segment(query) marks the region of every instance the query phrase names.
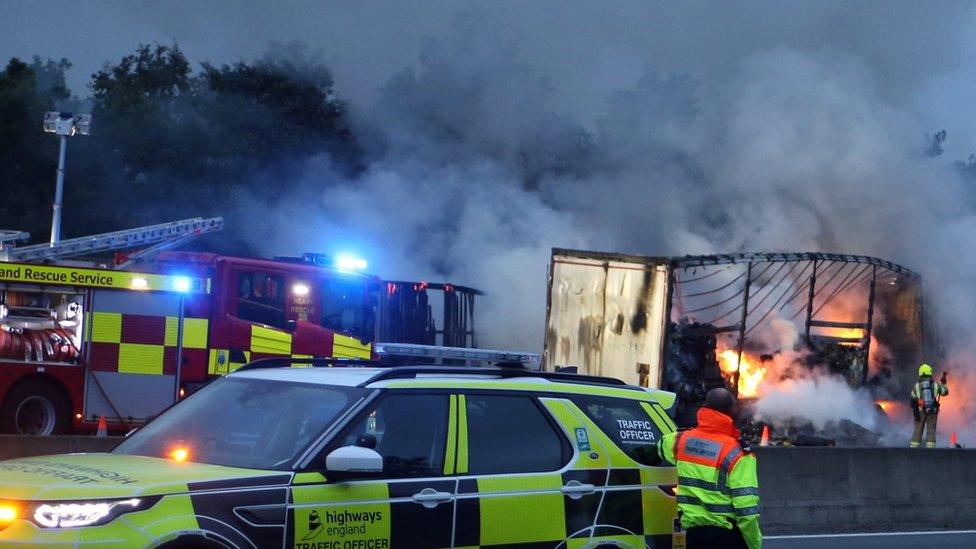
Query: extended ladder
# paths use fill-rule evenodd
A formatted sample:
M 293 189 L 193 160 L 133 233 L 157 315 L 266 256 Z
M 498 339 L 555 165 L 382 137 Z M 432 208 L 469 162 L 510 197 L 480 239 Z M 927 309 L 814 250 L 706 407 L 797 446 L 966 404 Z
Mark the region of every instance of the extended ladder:
M 41 244 L 20 247 L 0 246 L 0 261 L 21 261 L 32 262 L 61 259 L 150 245 L 156 251 L 176 242 L 221 230 L 223 226 L 223 217 L 195 218 L 64 240 L 55 245 Z M 27 234 L 16 231 L 4 231 L 0 236 L 0 243 L 24 239 Z

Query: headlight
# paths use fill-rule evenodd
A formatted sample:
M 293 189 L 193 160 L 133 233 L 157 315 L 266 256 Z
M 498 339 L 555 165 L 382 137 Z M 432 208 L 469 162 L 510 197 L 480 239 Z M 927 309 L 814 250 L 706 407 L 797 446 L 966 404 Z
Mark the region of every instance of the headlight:
M 134 498 L 119 500 L 111 500 L 68 502 L 40 502 L 31 506 L 31 517 L 34 523 L 43 528 L 64 528 L 94 526 L 104 524 L 125 513 L 146 509 L 155 504 L 161 498 Z

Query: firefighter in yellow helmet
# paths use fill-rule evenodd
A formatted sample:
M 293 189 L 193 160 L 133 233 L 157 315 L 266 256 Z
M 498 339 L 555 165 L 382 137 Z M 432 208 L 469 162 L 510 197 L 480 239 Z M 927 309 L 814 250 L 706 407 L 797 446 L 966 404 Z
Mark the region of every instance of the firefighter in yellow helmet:
M 670 433 L 662 437 L 657 446 L 659 458 L 676 465 L 678 473 L 677 498 L 682 527 L 687 531 L 687 548 L 759 549 L 763 543 L 759 523 L 759 493 L 755 456 L 743 449 L 739 442 L 740 433 L 733 423 L 734 397 L 727 389 L 717 388 L 708 392 L 704 406 L 698 412 L 698 425 L 695 429 Z
M 934 382 L 932 366 L 923 363 L 919 368 L 918 373 L 919 378 L 913 387 L 910 394 L 910 403 L 913 411 L 915 423 L 910 447 L 915 448 L 920 446 L 923 430 L 926 436 L 926 448 L 934 448 L 936 444 L 937 419 L 940 406 L 940 398 L 949 394 L 947 383 L 947 373 L 942 373 L 941 382 Z

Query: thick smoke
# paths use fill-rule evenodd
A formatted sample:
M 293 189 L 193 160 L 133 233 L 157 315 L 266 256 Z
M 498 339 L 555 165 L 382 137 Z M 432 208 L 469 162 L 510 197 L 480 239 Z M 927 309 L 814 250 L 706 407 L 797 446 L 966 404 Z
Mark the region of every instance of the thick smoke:
M 976 328 L 976 252 L 970 242 L 976 231 L 976 195 L 952 164 L 976 149 L 973 118 L 965 104 L 975 91 L 972 9 L 962 4 L 761 2 L 724 7 L 711 2 L 655 6 L 521 2 L 502 9 L 439 4 L 419 15 L 403 4 L 372 14 L 365 8 L 294 8 L 258 18 L 213 6 L 187 21 L 149 7 L 141 19 L 115 14 L 102 18 L 141 32 L 123 45 L 96 38 L 90 50 L 112 59 L 136 41 L 177 39 L 191 56 L 223 61 L 254 54 L 255 37 L 304 40 L 322 49 L 353 112 L 369 158 L 365 174 L 351 180 L 336 174 L 326 157 L 310 159 L 287 197 L 273 206 L 234 196 L 226 205 L 253 211 L 252 237 L 270 253 L 350 250 L 366 255 L 382 276 L 445 279 L 487 290 L 479 315 L 483 346 L 541 348 L 549 247 L 564 246 L 664 255 L 746 251 L 827 251 L 875 255 L 906 264 L 923 273 L 929 310 L 937 310 L 953 356 L 964 357 Z M 833 401 L 859 405 L 859 397 L 827 380 L 814 380 L 790 394 L 807 406 Z M 924 136 L 945 127 L 950 135 L 943 156 L 927 157 Z M 951 368 L 961 374 L 976 371 L 972 360 L 956 359 Z M 963 404 L 954 394 L 946 402 L 947 410 Z
M 309 190 L 321 184 L 319 219 L 308 224 L 325 246 L 357 241 L 362 252 L 380 256 L 379 271 L 457 280 L 489 291 L 480 318 L 484 345 L 539 349 L 542 339 L 548 248 L 564 246 L 663 254 L 766 250 L 817 250 L 871 254 L 904 262 L 923 272 L 930 299 L 956 335 L 972 334 L 973 287 L 966 228 L 973 223 L 971 191 L 946 159 L 925 156 L 921 143 L 931 124 L 886 79 L 906 84 L 855 53 L 776 47 L 750 53 L 721 81 L 658 70 L 650 55 L 631 85 L 615 89 L 592 108 L 590 121 L 554 107 L 569 90 L 556 88 L 546 66 L 527 62 L 491 13 L 461 15 L 451 32 L 427 39 L 415 66 L 398 73 L 381 88 L 376 102 L 359 114 L 375 159 L 362 179 L 339 183 L 316 169 L 308 171 Z M 818 374 L 795 379 L 768 393 L 759 410 L 777 412 L 777 402 L 819 425 L 846 417 L 877 428 L 873 402 L 867 391 L 851 391 L 842 381 Z
M 922 271 L 952 326 L 961 324 L 973 299 L 948 298 L 939 288 L 971 288 L 965 254 L 966 226 L 973 222 L 971 189 L 951 168 L 951 158 L 929 158 L 920 153 L 923 136 L 938 122 L 924 119 L 914 104 L 899 99 L 887 85 L 895 68 L 855 54 L 771 46 L 736 59 L 726 78 L 716 81 L 657 70 L 650 52 L 629 86 L 607 90 L 604 100 L 590 105 L 592 120 L 553 108 L 574 90 L 558 88 L 546 65 L 526 62 L 531 56 L 493 12 L 475 11 L 459 16 L 449 32 L 427 38 L 414 65 L 396 74 L 380 88 L 377 99 L 356 112 L 373 159 L 364 177 L 351 181 L 340 180 L 319 162 L 311 162 L 292 203 L 280 208 L 280 232 L 274 246 L 332 248 L 348 243 L 376 259 L 379 273 L 447 278 L 486 288 L 522 337 L 512 340 L 489 334 L 499 344 L 539 348 L 541 336 L 547 251 L 552 246 L 579 246 L 656 254 L 675 254 L 754 250 L 819 250 L 871 254 L 904 262 Z

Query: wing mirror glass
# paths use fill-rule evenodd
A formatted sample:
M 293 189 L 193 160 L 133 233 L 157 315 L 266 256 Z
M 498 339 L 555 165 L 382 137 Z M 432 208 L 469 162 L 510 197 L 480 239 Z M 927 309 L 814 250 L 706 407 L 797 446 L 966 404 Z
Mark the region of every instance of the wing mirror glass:
M 373 449 L 360 446 L 344 446 L 334 450 L 327 455 L 325 465 L 327 478 L 331 480 L 344 480 L 377 477 L 383 473 L 383 457 Z

